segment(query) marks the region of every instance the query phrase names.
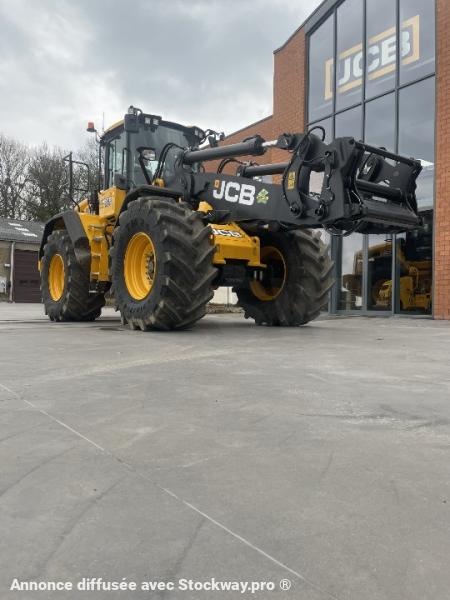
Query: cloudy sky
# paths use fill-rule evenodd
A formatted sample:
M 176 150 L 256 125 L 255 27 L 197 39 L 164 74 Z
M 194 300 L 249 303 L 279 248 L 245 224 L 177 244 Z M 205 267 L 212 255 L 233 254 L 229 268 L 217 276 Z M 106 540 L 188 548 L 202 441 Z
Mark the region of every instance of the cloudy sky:
M 86 121 L 93 119 L 100 128 L 104 112 L 106 126 L 121 118 L 130 103 L 171 120 L 230 132 L 272 113 L 273 50 L 282 44 L 321 1 L 317 0 L 131 0 L 0 0 L 0 131 L 31 144 L 48 143 L 61 145 L 67 148 L 77 146 L 86 139 Z

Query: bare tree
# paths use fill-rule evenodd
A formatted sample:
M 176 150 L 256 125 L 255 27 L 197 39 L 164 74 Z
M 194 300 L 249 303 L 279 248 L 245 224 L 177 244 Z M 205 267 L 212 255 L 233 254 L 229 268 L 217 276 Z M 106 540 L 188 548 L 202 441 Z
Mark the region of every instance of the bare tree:
M 28 183 L 27 216 L 32 220 L 45 221 L 70 206 L 70 201 L 68 197 L 68 176 L 67 167 L 63 160 L 65 152 L 57 147 L 50 149 L 45 143 L 32 152 L 28 172 Z
M 17 141 L 0 134 L 0 216 L 13 219 L 27 218 L 31 220 L 45 221 L 56 214 L 73 206 L 69 194 L 69 164 L 63 160 L 68 153 L 59 147 L 50 148 L 46 143 L 32 150 Z M 88 165 L 89 169 L 74 162 L 73 169 L 73 201 L 78 202 L 90 192 L 98 188 L 98 143 L 92 139 L 72 155 L 74 159 Z
M 5 218 L 18 219 L 24 216 L 25 212 L 25 200 L 29 159 L 29 152 L 27 147 L 22 143 L 0 134 L 0 216 Z

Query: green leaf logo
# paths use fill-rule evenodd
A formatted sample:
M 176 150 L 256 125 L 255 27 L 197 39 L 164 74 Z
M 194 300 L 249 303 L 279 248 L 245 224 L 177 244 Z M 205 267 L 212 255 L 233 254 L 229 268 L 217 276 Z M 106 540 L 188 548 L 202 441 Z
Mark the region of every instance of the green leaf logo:
M 262 189 L 258 194 L 256 197 L 256 199 L 257 203 L 261 203 L 265 204 L 268 202 L 269 198 L 269 193 L 266 189 Z

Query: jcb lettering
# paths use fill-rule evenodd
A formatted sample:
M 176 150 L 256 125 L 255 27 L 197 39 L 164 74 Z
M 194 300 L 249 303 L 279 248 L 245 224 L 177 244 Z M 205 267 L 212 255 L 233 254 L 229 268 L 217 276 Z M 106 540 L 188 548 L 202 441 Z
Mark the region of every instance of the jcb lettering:
M 216 180 L 214 185 L 213 196 L 216 199 L 224 199 L 229 202 L 238 203 L 246 205 L 253 205 L 255 198 L 255 186 L 248 184 L 242 184 L 232 181 L 227 182 L 223 181 L 220 182 L 220 186 L 216 185 L 219 182 Z
M 255 187 L 251 185 L 247 184 L 242 184 L 241 189 L 239 201 L 242 204 L 248 205 L 252 205 L 254 203 L 255 193 Z
M 239 192 L 240 186 L 238 183 L 234 182 L 228 182 L 225 187 L 225 200 L 229 201 L 230 202 L 237 202 L 239 198 Z
M 242 234 L 236 231 L 212 228 L 212 231 L 214 235 L 219 235 L 227 237 L 232 237 L 239 238 L 243 237 Z

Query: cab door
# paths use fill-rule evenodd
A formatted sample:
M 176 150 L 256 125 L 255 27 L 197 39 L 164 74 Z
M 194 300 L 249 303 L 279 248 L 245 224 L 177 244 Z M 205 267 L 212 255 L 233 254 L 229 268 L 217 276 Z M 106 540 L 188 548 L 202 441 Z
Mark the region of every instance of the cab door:
M 99 214 L 103 217 L 117 216 L 119 212 L 127 192 L 129 154 L 127 144 L 128 134 L 124 131 L 123 124 L 110 131 L 105 133 L 104 140 L 105 151 L 104 158 L 104 164 L 105 172 L 104 181 L 105 183 L 104 188 L 99 195 Z M 122 181 L 122 186 L 115 185 L 118 175 Z
M 109 132 L 107 131 L 104 136 L 105 154 L 105 178 L 105 189 L 111 188 L 114 184 L 114 179 L 115 175 L 120 175 L 127 178 L 128 154 L 127 134 L 122 125 Z

